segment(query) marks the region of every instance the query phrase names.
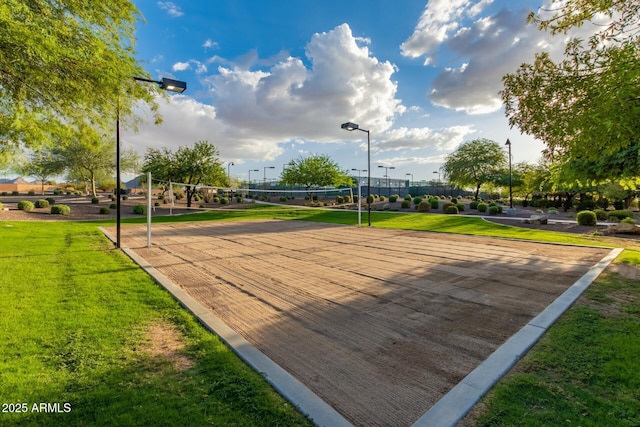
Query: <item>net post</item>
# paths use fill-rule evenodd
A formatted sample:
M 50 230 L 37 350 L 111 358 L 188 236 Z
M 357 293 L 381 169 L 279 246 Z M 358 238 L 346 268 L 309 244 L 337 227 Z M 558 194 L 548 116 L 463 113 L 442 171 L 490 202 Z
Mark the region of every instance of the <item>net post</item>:
M 359 181 L 358 186 L 358 227 L 362 227 L 361 226 L 362 203 L 361 205 L 362 196 L 361 191 L 362 187 L 361 183 Z
M 151 249 L 151 218 L 152 200 L 151 193 L 152 193 L 151 189 L 152 185 L 151 178 L 151 172 L 147 172 L 147 247 Z

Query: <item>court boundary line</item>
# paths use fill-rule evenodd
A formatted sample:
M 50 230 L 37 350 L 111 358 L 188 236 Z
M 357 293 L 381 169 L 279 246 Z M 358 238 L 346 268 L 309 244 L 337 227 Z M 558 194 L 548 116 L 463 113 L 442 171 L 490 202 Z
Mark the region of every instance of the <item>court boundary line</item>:
M 464 418 L 485 394 L 505 375 L 512 369 L 515 365 L 537 342 L 565 311 L 570 308 L 590 285 L 623 250 L 622 248 L 614 248 L 571 286 L 526 325 L 513 335 L 461 381 L 442 397 L 424 414 L 414 423 L 411 427 L 453 427 Z
M 346 420 L 343 416 L 302 383 L 256 348 L 183 290 L 177 286 L 168 278 L 131 249 L 121 244 L 122 251 L 147 273 L 151 276 L 154 281 L 168 291 L 181 305 L 195 316 L 200 323 L 216 335 L 227 345 L 246 363 L 259 373 L 273 387 L 283 396 L 313 421 L 315 425 L 331 427 L 352 427 L 351 423 Z M 102 227 L 99 229 L 113 242 L 115 238 Z

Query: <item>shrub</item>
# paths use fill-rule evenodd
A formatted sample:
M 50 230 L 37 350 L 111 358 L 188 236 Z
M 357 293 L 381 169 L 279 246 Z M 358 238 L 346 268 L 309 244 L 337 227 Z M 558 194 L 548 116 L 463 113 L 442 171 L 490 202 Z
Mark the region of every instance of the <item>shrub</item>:
M 220 197 L 216 196 L 213 197 L 213 202 L 215 203 L 219 203 L 220 201 Z
M 56 199 L 55 199 L 51 197 L 45 199 L 49 204 L 50 205 L 55 205 L 56 203 Z
M 122 200 L 128 200 L 128 196 L 127 195 L 123 195 L 122 198 Z
M 437 198 L 431 198 L 429 201 L 430 204 L 432 209 L 439 209 L 440 205 L 439 204 L 439 199 Z
M 17 191 L 12 191 L 12 196 L 18 196 L 19 194 L 19 192 Z
M 382 195 L 379 197 L 380 202 L 381 201 L 386 201 L 386 197 Z
M 463 212 L 465 209 L 465 205 L 462 203 L 456 203 L 456 205 L 455 205 L 457 208 L 459 212 Z
M 59 189 L 55 189 L 53 192 L 53 195 L 62 195 L 63 193 L 63 191 Z
M 133 208 L 133 213 L 139 215 L 143 215 L 147 213 L 147 207 L 144 205 L 135 205 Z
M 412 198 L 411 194 L 407 194 L 406 196 L 405 194 L 404 200 L 407 201 L 411 201 L 412 199 Z
M 636 221 L 632 218 L 628 217 L 626 218 L 625 218 L 620 221 L 621 223 L 636 224 Z
M 577 222 L 579 225 L 588 226 L 595 226 L 597 221 L 597 219 L 596 215 L 593 211 L 585 210 L 586 211 L 581 211 L 577 213 L 576 218 Z
M 18 202 L 17 207 L 20 210 L 24 210 L 22 211 L 28 212 L 32 211 L 34 208 L 34 203 L 28 200 L 23 200 Z
M 444 213 L 447 214 L 457 214 L 459 213 L 458 209 L 455 204 L 450 204 L 444 209 Z
M 48 200 L 40 199 L 42 200 L 37 200 L 34 204 L 35 208 L 45 208 L 49 207 L 49 203 Z
M 367 198 L 367 203 L 370 203 L 368 204 L 375 202 L 376 199 L 374 195 L 369 195 Z
M 33 190 L 29 190 L 28 193 L 29 196 L 33 196 L 35 195 L 35 191 Z
M 477 210 L 480 212 L 487 212 L 488 206 L 487 204 L 483 203 L 478 203 L 477 206 Z
M 111 203 L 113 204 L 110 204 L 109 208 L 112 209 L 117 209 L 117 204 L 115 203 Z
M 398 195 L 391 195 L 389 198 L 389 202 L 393 203 L 397 202 L 398 199 Z
M 280 196 L 279 200 L 281 201 L 279 202 L 287 202 L 287 200 L 288 200 L 286 196 Z M 337 196 L 336 199 L 336 203 L 342 203 L 342 198 L 341 196 Z
M 69 206 L 67 205 L 61 204 L 57 204 L 52 206 L 51 207 L 51 214 L 68 215 L 70 214 L 71 210 Z
M 630 210 L 615 210 L 608 213 L 608 219 L 615 218 L 618 220 L 622 220 L 625 218 L 632 218 L 634 213 Z
M 154 206 L 158 207 L 161 206 L 161 202 L 157 201 L 154 203 Z
M 597 209 L 593 211 L 596 215 L 597 220 L 604 221 L 606 221 L 608 218 L 608 214 L 605 210 L 601 209 Z
M 469 203 L 469 208 L 472 210 L 477 210 L 477 209 L 479 202 L 474 200 Z
M 548 214 L 558 214 L 559 212 L 557 208 L 553 207 L 548 209 Z
M 421 205 L 419 204 L 423 201 L 422 197 L 417 196 L 413 198 L 413 204 L 416 206 Z
M 387 203 L 384 204 L 382 209 L 386 211 L 390 210 L 390 205 Z
M 110 214 L 110 209 L 108 207 L 104 206 L 99 209 L 99 214 L 107 215 Z
M 621 200 L 615 200 L 613 203 L 614 209 L 617 210 L 623 210 L 624 208 L 624 202 Z
M 236 196 L 236 202 L 238 203 L 242 203 L 243 201 L 243 197 L 241 196 Z
M 447 201 L 442 204 L 442 208 L 443 212 L 447 210 L 450 206 L 455 206 L 455 203 L 454 203 Z
M 589 210 L 593 210 L 597 208 L 596 202 L 592 199 L 588 199 L 584 200 L 580 200 L 577 205 L 577 210 L 580 211 Z
M 2 196 L 7 196 L 7 192 L 6 191 L 2 191 L 0 194 Z
M 423 201 L 419 203 L 416 208 L 418 211 L 419 212 L 430 212 L 431 210 L 431 203 L 430 203 L 427 201 Z
M 91 203 L 94 204 L 98 204 L 99 202 L 99 198 L 97 197 L 92 197 L 91 199 Z
M 405 209 L 410 208 L 411 204 L 411 201 L 409 200 L 403 200 L 401 203 L 401 208 Z
M 492 205 L 488 207 L 488 211 L 489 215 L 495 215 L 499 213 L 499 206 L 495 205 Z
M 220 199 L 220 203 L 223 204 L 227 204 L 229 203 L 229 199 L 225 197 L 221 197 Z

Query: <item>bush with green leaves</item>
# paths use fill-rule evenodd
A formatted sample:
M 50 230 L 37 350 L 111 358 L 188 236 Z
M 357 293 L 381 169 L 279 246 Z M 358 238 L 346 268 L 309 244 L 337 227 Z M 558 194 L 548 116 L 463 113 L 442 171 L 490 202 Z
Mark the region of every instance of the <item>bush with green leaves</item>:
M 50 205 L 48 200 L 42 199 L 38 199 L 40 200 L 36 200 L 34 204 L 35 208 L 46 208 Z
M 17 207 L 20 210 L 27 212 L 33 211 L 34 207 L 34 203 L 28 200 L 23 200 L 18 202 Z
M 430 204 L 432 209 L 439 209 L 440 207 L 440 205 L 439 198 L 430 198 L 429 201 Z
M 608 214 L 608 219 L 614 218 L 620 221 L 624 219 L 625 218 L 633 218 L 633 212 L 630 210 L 613 210 L 615 211 L 610 211 Z
M 20 193 L 17 191 L 12 191 L 12 196 L 18 196 Z
M 386 201 L 386 197 L 383 195 L 382 194 L 379 198 L 380 201 Z
M 448 207 L 452 206 L 456 206 L 454 205 L 456 204 L 449 201 L 442 203 L 442 209 L 444 213 L 446 211 Z
M 420 212 L 430 212 L 431 210 L 431 205 L 428 201 L 424 201 L 423 199 L 423 201 L 419 203 L 416 207 L 417 211 Z
M 408 194 L 404 196 L 404 200 L 407 201 L 411 201 L 412 199 L 412 198 L 411 194 Z
M 422 197 L 417 196 L 413 198 L 413 203 L 415 206 L 419 206 L 423 199 Z
M 97 197 L 92 197 L 91 199 L 91 203 L 94 204 L 98 204 L 99 202 L 99 198 Z
M 469 203 L 469 209 L 472 210 L 477 210 L 477 209 L 479 202 L 474 200 Z
M 242 203 L 243 201 L 243 197 L 241 196 L 236 196 L 236 198 L 235 198 L 237 203 Z
M 396 194 L 389 196 L 389 202 L 393 203 L 397 202 L 398 198 L 398 195 L 394 195 Z
M 221 197 L 220 200 L 220 204 L 227 204 L 229 203 L 229 199 L 225 197 Z
M 113 204 L 110 204 L 109 208 L 112 209 L 117 209 L 117 204 L 115 203 L 111 203 Z
M 450 204 L 444 209 L 444 213 L 447 214 L 457 214 L 459 213 L 458 209 L 455 204 Z
M 35 195 L 35 191 L 33 190 L 29 190 L 28 193 L 29 196 L 33 196 Z
M 286 196 L 280 196 L 279 198 L 280 202 L 287 202 L 287 200 L 288 200 Z M 341 196 L 337 196 L 336 199 L 336 203 L 342 203 L 342 198 Z
M 632 224 L 636 224 L 636 221 L 632 218 L 628 217 L 623 219 L 619 222 L 623 223 Z
M 406 209 L 410 208 L 411 206 L 411 201 L 409 200 L 403 200 L 401 203 L 401 208 Z
M 99 209 L 99 214 L 107 215 L 110 214 L 110 209 L 108 207 L 104 206 Z
M 596 215 L 597 220 L 602 221 L 606 221 L 608 218 L 608 212 L 603 209 L 598 209 L 594 210 L 594 212 Z
M 465 209 L 465 205 L 462 203 L 456 203 L 455 205 L 457 208 L 459 212 L 463 212 Z
M 488 205 L 485 203 L 479 203 L 478 202 L 477 207 L 478 212 L 483 212 L 481 213 L 487 212 L 488 208 Z
M 137 215 L 145 215 L 147 212 L 147 207 L 144 205 L 135 205 L 133 208 L 133 213 Z
M 588 226 L 595 226 L 597 222 L 597 218 L 595 213 L 594 212 L 589 210 L 584 210 L 586 211 L 581 211 L 577 213 L 576 218 L 577 222 L 579 225 Z
M 374 195 L 369 195 L 367 198 L 367 203 L 371 204 L 371 203 L 375 202 L 376 199 Z
M 71 213 L 71 208 L 67 205 L 61 204 L 58 204 L 51 206 L 51 214 L 68 215 Z
M 489 215 L 497 215 L 499 212 L 499 206 L 497 205 L 491 205 L 488 207 L 488 211 Z
M 50 205 L 55 205 L 56 203 L 56 199 L 51 197 L 45 199 L 49 204 Z

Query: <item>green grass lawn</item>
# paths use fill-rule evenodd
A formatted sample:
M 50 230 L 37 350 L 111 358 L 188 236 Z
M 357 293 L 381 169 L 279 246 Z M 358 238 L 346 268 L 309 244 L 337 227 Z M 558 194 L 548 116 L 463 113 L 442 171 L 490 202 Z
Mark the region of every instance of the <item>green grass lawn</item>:
M 479 409 L 478 426 L 640 426 L 640 334 L 640 282 L 626 278 L 616 273 L 607 272 L 597 279 L 585 293 L 582 301 L 565 313 L 525 358 L 486 396 Z M 640 255 L 634 251 L 625 251 L 616 261 L 630 263 L 640 267 Z
M 257 374 L 241 362 L 218 338 L 204 329 L 161 288 L 102 236 L 96 227 L 114 222 L 88 223 L 0 222 L 0 403 L 28 405 L 27 413 L 0 413 L 0 425 L 284 425 L 310 425 Z M 567 411 L 571 425 L 589 425 L 589 415 L 600 421 L 606 415 L 637 426 L 639 409 L 638 353 L 640 349 L 638 283 L 611 274 L 601 279 L 588 293 L 596 305 L 572 308 L 532 351 L 521 372 L 503 381 L 483 406 L 481 425 L 569 425 L 562 419 L 548 417 L 552 411 Z M 609 239 L 513 228 L 490 223 L 477 218 L 441 215 L 372 213 L 373 226 L 527 239 L 564 243 L 613 246 Z M 155 223 L 166 222 L 278 218 L 354 225 L 358 221 L 356 212 L 285 208 L 252 205 L 253 209 L 213 211 L 189 215 L 153 218 Z M 176 347 L 173 352 L 153 353 L 158 330 L 166 332 Z M 34 403 L 59 403 L 61 410 L 71 407 L 68 413 L 41 413 L 32 411 Z M 627 262 L 640 264 L 635 251 L 626 250 L 621 257 Z M 129 223 L 144 223 L 147 218 L 123 219 L 123 228 Z M 630 297 L 620 303 L 619 293 Z M 610 306 L 618 310 L 603 310 Z
M 27 404 L 27 413 L 6 413 L 16 410 L 16 406 L 4 406 L 0 416 L 0 425 L 66 426 L 75 425 L 126 426 L 185 425 L 235 425 L 239 426 L 288 425 L 313 425 L 297 412 L 258 375 L 237 358 L 217 337 L 207 331 L 149 277 L 101 235 L 95 224 L 73 223 L 0 222 L 0 404 Z M 163 342 L 158 330 L 170 336 L 175 351 L 161 354 L 153 353 L 153 341 Z M 58 403 L 61 413 L 34 412 L 33 403 Z

